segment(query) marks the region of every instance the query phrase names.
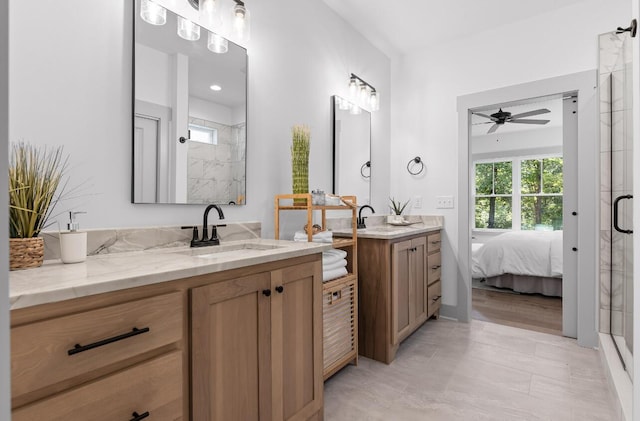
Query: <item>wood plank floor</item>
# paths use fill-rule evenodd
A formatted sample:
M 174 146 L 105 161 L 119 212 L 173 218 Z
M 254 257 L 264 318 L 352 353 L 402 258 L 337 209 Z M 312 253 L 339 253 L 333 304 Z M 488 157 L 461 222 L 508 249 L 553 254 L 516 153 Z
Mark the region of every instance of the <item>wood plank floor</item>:
M 472 315 L 473 319 L 486 321 L 503 325 L 558 335 L 562 335 L 562 299 L 558 297 L 548 297 L 537 294 L 516 294 L 472 288 Z

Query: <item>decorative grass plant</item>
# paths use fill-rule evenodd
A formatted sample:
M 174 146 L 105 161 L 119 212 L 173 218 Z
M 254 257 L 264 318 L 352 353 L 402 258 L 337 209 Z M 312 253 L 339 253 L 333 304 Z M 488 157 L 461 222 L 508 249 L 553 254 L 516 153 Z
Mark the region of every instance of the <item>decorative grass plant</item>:
M 291 150 L 292 168 L 293 194 L 304 193 L 309 193 L 309 185 L 308 178 L 310 143 L 310 130 L 308 126 L 302 125 L 296 125 L 292 127 L 292 141 Z M 295 206 L 306 206 L 306 199 L 298 199 L 293 201 Z
M 18 269 L 41 266 L 43 256 L 43 243 L 42 238 L 37 238 L 41 230 L 45 228 L 52 211 L 65 187 L 61 182 L 67 168 L 68 158 L 63 155 L 62 147 L 52 149 L 36 147 L 25 143 L 19 142 L 11 145 L 9 168 L 9 221 L 10 239 L 10 269 Z
M 409 202 L 409 200 L 407 200 L 403 205 L 400 200 L 396 202 L 394 198 L 390 198 L 391 203 L 390 208 L 396 216 L 397 215 L 401 215 L 402 213 L 405 209 Z

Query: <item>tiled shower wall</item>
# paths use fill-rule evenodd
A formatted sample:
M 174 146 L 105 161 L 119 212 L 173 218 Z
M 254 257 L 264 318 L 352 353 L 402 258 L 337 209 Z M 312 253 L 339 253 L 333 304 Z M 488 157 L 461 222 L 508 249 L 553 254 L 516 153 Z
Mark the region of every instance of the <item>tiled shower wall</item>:
M 230 126 L 201 119 L 191 118 L 189 123 L 217 129 L 218 143 L 214 145 L 188 141 L 188 167 L 187 171 L 188 181 L 188 190 L 187 197 L 188 203 L 232 203 L 240 204 L 245 202 L 245 162 L 246 140 L 246 127 L 244 123 L 234 126 Z
M 632 302 L 623 302 L 632 298 L 632 294 L 624 291 L 626 279 L 632 273 L 626 273 L 625 269 L 632 260 L 633 248 L 624 242 L 632 242 L 632 236 L 616 235 L 612 237 L 612 198 L 625 194 L 631 194 L 632 144 L 632 112 L 631 95 L 627 91 L 631 85 L 631 42 L 623 42 L 627 34 L 606 33 L 599 36 L 600 60 L 599 64 L 600 108 L 600 271 L 600 332 L 610 333 L 611 318 L 616 326 L 622 326 L 625 318 L 631 317 Z M 621 202 L 619 224 L 623 227 L 632 227 L 632 211 L 628 199 Z M 610 300 L 613 291 L 613 301 Z

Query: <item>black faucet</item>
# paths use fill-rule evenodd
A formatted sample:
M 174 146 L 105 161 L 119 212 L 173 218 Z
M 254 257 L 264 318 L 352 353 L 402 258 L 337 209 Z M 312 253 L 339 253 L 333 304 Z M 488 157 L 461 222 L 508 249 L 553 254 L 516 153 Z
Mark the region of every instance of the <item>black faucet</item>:
M 364 229 L 366 228 L 365 221 L 366 217 L 362 217 L 361 214 L 363 209 L 368 208 L 373 212 L 371 213 L 375 213 L 375 211 L 371 206 L 367 205 L 363 205 L 360 209 L 358 214 L 357 223 L 357 229 Z
M 208 205 L 204 212 L 203 219 L 203 226 L 202 239 L 198 239 L 198 231 L 196 226 L 192 226 L 180 227 L 183 229 L 193 229 L 193 236 L 190 245 L 192 247 L 200 247 L 216 245 L 220 244 L 219 238 L 217 236 L 217 227 L 222 227 L 227 225 L 212 225 L 212 233 L 210 238 L 208 238 L 208 214 L 210 210 L 215 208 L 218 212 L 219 219 L 221 220 L 225 219 L 223 211 L 218 205 L 212 204 L 213 205 Z

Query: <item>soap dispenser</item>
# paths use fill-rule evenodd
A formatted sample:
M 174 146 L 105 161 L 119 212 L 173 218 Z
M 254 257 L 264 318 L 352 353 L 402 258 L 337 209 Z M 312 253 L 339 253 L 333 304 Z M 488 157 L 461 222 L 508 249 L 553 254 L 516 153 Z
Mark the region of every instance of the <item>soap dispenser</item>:
M 60 246 L 61 258 L 63 263 L 76 263 L 85 261 L 87 252 L 87 233 L 79 231 L 79 223 L 76 222 L 75 218 L 77 214 L 83 214 L 87 212 L 69 212 L 69 222 L 67 225 L 68 232 L 60 232 Z

